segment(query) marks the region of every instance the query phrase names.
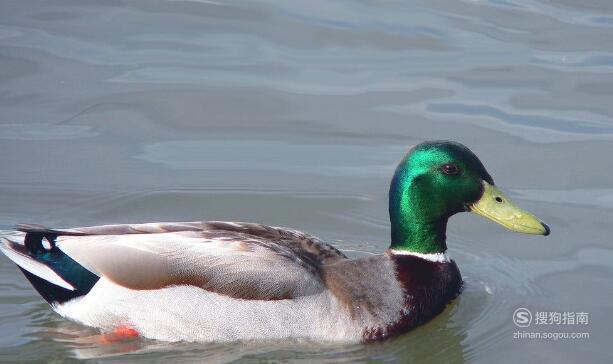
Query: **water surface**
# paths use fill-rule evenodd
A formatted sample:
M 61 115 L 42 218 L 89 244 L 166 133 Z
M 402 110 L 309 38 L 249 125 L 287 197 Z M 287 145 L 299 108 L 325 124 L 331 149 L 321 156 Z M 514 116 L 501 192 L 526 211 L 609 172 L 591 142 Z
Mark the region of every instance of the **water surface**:
M 85 358 L 97 362 L 247 362 L 274 361 L 476 363 L 507 362 L 612 362 L 609 328 L 613 323 L 612 282 L 613 161 L 613 6 L 603 1 L 324 1 L 65 1 L 3 1 L 0 9 L 0 229 L 10 229 L 15 223 L 30 222 L 63 227 L 123 222 L 190 220 L 240 220 L 294 227 L 322 237 L 353 256 L 380 252 L 388 246 L 387 189 L 394 168 L 409 146 L 427 139 L 454 139 L 467 145 L 480 157 L 500 187 L 519 203 L 549 223 L 553 234 L 547 238 L 513 234 L 476 216 L 460 215 L 449 221 L 448 245 L 463 274 L 467 286 L 461 297 L 432 322 L 402 337 L 375 345 L 344 345 L 298 341 L 221 344 L 172 344 L 143 340 L 108 346 L 86 344 L 83 339 L 98 332 L 60 318 L 50 310 L 8 259 L 0 258 L 0 362 L 61 362 Z M 533 328 L 529 330 L 590 332 L 589 340 L 514 340 L 513 312 L 521 306 L 536 312 L 589 312 L 589 325 Z

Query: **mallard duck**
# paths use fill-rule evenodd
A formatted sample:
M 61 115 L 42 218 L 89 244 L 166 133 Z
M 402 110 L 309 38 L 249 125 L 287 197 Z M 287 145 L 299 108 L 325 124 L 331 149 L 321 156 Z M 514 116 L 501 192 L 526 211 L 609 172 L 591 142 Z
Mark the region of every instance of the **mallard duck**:
M 472 211 L 517 232 L 548 235 L 550 229 L 533 215 L 518 208 L 500 191 L 478 158 L 465 146 L 451 141 L 432 141 L 420 144 L 411 149 L 397 167 L 389 191 L 389 212 L 391 224 L 391 242 L 388 250 L 378 255 L 349 259 L 339 250 L 315 237 L 296 230 L 252 223 L 212 221 L 110 225 L 64 229 L 51 229 L 34 225 L 21 225 L 14 234 L 3 239 L 1 249 L 22 271 L 37 291 L 62 316 L 105 331 L 121 328 L 129 333 L 166 341 L 221 341 L 302 338 L 327 341 L 370 342 L 401 334 L 429 321 L 443 310 L 461 291 L 463 282 L 456 263 L 447 256 L 446 227 L 449 217 L 459 212 Z

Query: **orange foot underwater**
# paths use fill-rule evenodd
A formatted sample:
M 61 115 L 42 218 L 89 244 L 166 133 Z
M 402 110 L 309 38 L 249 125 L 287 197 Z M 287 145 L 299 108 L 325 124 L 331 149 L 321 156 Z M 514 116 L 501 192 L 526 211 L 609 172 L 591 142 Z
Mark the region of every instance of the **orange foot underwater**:
M 95 342 L 99 344 L 110 344 L 119 342 L 133 339 L 139 336 L 139 333 L 134 329 L 127 326 L 119 326 L 110 332 L 98 335 L 95 339 Z

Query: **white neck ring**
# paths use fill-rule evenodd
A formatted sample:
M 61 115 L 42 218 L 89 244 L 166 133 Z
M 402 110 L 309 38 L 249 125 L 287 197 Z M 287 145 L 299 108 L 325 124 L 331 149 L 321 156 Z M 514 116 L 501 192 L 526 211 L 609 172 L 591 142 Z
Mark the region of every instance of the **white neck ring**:
M 414 256 L 433 262 L 443 263 L 447 263 L 451 261 L 445 252 L 433 253 L 421 253 L 402 250 L 390 249 L 391 254 L 396 255 Z

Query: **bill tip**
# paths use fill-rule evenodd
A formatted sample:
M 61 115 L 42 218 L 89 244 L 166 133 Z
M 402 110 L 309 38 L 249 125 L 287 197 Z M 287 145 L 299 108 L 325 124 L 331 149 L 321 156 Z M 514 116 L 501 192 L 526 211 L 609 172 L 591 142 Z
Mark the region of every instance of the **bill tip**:
M 550 234 L 551 231 L 548 225 L 542 222 L 541 223 L 544 228 L 545 230 L 546 231 L 542 234 L 545 236 L 551 235 Z

